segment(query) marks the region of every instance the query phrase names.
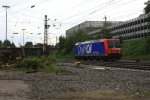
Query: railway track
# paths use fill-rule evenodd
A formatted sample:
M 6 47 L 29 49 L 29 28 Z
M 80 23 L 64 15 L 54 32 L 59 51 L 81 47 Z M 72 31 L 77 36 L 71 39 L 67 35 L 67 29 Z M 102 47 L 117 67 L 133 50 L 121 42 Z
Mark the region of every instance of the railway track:
M 122 68 L 130 69 L 143 70 L 150 70 L 150 62 L 143 62 L 129 61 L 115 61 L 109 62 L 95 61 L 79 61 L 81 64 L 88 65 L 100 66 L 107 67 Z M 64 62 L 72 63 L 77 62 L 77 60 L 68 60 L 70 61 L 66 61 Z

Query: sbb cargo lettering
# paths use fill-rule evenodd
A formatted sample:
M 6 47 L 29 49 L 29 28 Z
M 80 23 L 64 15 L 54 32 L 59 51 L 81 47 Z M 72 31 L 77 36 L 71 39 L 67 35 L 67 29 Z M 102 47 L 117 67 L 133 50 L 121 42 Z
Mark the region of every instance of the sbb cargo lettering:
M 92 49 L 92 44 L 88 44 L 86 45 L 80 46 L 79 44 L 78 49 L 78 54 L 80 54 L 89 53 L 87 54 L 91 53 Z

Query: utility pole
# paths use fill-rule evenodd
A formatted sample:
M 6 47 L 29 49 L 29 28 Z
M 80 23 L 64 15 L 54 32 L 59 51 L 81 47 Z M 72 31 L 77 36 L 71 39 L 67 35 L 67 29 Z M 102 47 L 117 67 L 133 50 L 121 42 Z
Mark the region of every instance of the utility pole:
M 22 49 L 23 57 L 25 57 L 25 54 L 24 45 L 25 47 L 24 42 L 24 31 L 27 29 L 22 29 L 23 33 L 23 40 Z
M 7 8 L 10 8 L 10 6 L 1 6 L 5 8 L 6 8 L 6 41 L 7 39 Z
M 24 30 L 25 30 L 27 29 L 22 29 L 23 31 L 23 44 L 22 44 L 24 47 Z
M 45 20 L 44 29 L 44 45 L 47 45 L 48 41 L 48 38 L 47 40 L 48 36 L 48 33 L 47 28 L 48 30 L 47 23 L 47 15 L 45 15 L 45 19 L 44 22 Z
M 47 48 L 48 42 L 48 29 L 50 26 L 51 25 L 47 25 L 47 20 L 48 22 L 47 15 L 45 15 L 45 18 L 44 23 L 45 21 L 44 26 L 44 41 L 43 50 L 46 54 L 47 53 L 48 47 Z
M 105 23 L 107 21 L 107 17 L 105 16 L 104 15 Z

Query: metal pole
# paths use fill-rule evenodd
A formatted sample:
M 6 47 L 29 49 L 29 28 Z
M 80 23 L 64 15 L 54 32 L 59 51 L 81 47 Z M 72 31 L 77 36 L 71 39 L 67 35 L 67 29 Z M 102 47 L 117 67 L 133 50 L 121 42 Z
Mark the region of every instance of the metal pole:
M 7 39 L 7 8 L 10 8 L 10 6 L 1 6 L 5 8 L 6 8 L 6 41 Z
M 25 30 L 27 29 L 22 29 L 23 31 L 23 47 L 24 45 L 24 30 Z
M 6 9 L 6 41 L 7 39 L 7 7 Z

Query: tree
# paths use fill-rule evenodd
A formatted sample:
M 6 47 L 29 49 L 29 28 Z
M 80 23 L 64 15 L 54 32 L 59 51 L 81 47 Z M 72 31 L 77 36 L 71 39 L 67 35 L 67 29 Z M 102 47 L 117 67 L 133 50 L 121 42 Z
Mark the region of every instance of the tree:
M 87 33 L 82 30 L 79 30 L 73 35 L 74 39 L 74 44 L 78 42 L 83 42 L 84 41 L 91 40 L 93 38 L 87 34 Z
M 122 44 L 123 42 L 123 37 L 121 36 L 119 36 L 120 43 Z
M 0 47 L 2 47 L 2 41 L 0 39 Z
M 33 47 L 33 43 L 31 42 L 26 42 L 25 47 L 30 47 L 28 48 Z
M 38 43 L 34 45 L 36 47 L 43 48 L 43 44 L 42 43 Z
M 5 40 L 3 43 L 3 47 L 12 47 L 12 45 L 10 41 L 9 40 Z
M 102 26 L 99 36 L 98 34 L 98 38 L 112 38 L 112 35 L 110 34 L 111 30 L 107 28 L 109 27 L 108 26 L 112 25 L 110 24 L 112 23 L 104 22 L 103 27 Z
M 95 37 L 92 37 L 90 36 L 82 30 L 78 30 L 78 31 L 72 34 L 70 34 L 66 37 L 61 37 L 63 36 L 59 37 L 59 43 L 57 45 L 59 51 L 62 51 L 68 54 L 72 52 L 75 45 L 75 43 L 79 42 L 83 42 L 83 41 L 95 39 Z
M 145 9 L 144 7 L 145 14 L 148 14 L 150 11 L 150 4 L 148 3 L 147 2 Z M 148 2 L 149 2 L 149 1 L 148 0 Z
M 86 40 L 90 40 L 93 38 L 87 34 L 87 33 L 82 30 L 79 30 L 73 34 L 70 34 L 70 35 L 66 37 L 65 44 L 66 53 L 71 53 L 73 51 L 75 44 L 75 43 L 79 42 L 88 41 Z
M 11 47 L 16 48 L 15 44 L 13 43 L 15 42 L 12 42 Z
M 59 38 L 59 42 L 58 45 L 57 43 L 58 47 L 59 52 L 62 48 L 63 50 L 65 46 L 65 37 L 61 36 Z
M 74 40 L 75 42 L 74 37 L 73 35 L 69 35 L 71 36 L 67 36 L 65 42 L 65 50 L 66 48 L 65 53 L 69 54 L 70 52 L 71 54 L 71 50 L 72 52 L 74 45 Z

